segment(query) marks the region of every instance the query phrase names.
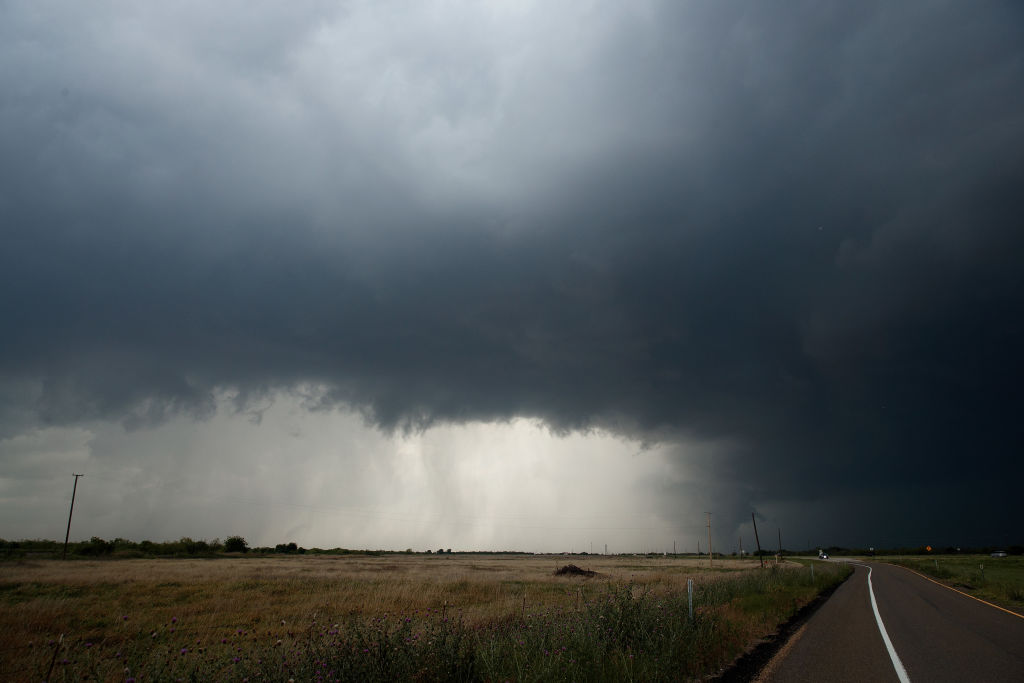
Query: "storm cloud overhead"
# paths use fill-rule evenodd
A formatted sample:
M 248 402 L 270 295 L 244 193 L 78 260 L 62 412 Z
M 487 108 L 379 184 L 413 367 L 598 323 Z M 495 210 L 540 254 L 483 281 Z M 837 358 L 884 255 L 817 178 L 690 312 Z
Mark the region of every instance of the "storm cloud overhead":
M 244 2 L 147 4 L 34 0 L 0 4 L 0 395 L 0 537 L 58 536 L 73 469 L 100 498 L 79 533 L 140 538 L 242 534 L 258 542 L 376 547 L 437 546 L 562 550 L 611 541 L 620 551 L 693 545 L 709 509 L 724 548 L 748 530 L 751 511 L 784 530 L 791 546 L 1019 543 L 1024 325 L 1024 12 L 1017 2 Z M 175 480 L 196 498 L 183 505 Z

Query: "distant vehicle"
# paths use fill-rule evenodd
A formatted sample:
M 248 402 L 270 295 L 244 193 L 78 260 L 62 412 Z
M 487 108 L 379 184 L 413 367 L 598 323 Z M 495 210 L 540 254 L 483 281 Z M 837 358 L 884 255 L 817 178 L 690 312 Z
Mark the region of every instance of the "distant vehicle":
M 995 551 L 991 553 L 991 557 L 996 558 L 1007 557 L 1008 553 L 1005 551 L 998 550 L 1000 551 Z
M 823 559 L 826 560 L 828 559 L 828 555 L 827 553 L 823 551 L 819 551 L 819 559 Z

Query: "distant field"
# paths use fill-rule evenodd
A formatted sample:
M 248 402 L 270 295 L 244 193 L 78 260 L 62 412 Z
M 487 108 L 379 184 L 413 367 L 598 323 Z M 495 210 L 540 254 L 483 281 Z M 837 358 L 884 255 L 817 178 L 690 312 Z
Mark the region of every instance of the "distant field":
M 944 555 L 932 557 L 905 557 L 881 558 L 930 576 L 971 595 L 1005 606 L 1018 612 L 1024 613 L 1024 556 L 994 558 L 988 555 Z
M 92 561 L 24 560 L 0 564 L 0 667 L 11 680 L 43 680 L 52 665 L 51 680 L 94 678 L 104 680 L 219 679 L 383 680 L 398 679 L 437 680 L 674 680 L 704 676 L 721 668 L 825 588 L 843 579 L 848 568 L 818 565 L 815 574 L 796 565 L 761 571 L 755 561 L 717 560 L 711 572 L 705 560 L 612 556 L 568 557 L 564 556 L 451 555 L 319 556 L 103 560 Z M 553 575 L 569 561 L 598 573 L 593 577 Z M 695 579 L 695 619 L 689 620 L 686 591 L 688 578 Z

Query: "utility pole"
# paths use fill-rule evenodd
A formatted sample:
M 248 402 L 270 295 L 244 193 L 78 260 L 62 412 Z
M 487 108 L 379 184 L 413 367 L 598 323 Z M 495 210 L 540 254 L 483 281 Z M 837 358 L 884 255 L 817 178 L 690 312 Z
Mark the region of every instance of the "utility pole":
M 739 546 L 739 558 L 742 559 L 743 557 L 742 541 L 742 537 L 740 536 L 738 540 Z
M 673 555 L 676 555 L 676 542 L 674 539 L 673 544 Z
M 758 556 L 760 560 L 760 565 L 763 570 L 764 562 L 759 541 L 759 538 L 756 525 L 756 521 L 754 513 L 752 513 L 752 520 L 755 533 L 755 538 L 757 546 Z
M 66 559 L 67 546 L 70 532 L 71 521 L 77 486 L 77 479 L 85 475 L 75 473 L 73 476 L 75 477 L 74 482 L 72 499 L 70 509 L 65 541 L 63 549 L 62 559 Z
M 782 551 L 781 534 L 781 530 L 782 529 L 778 528 L 778 533 L 779 561 L 781 561 L 782 557 Z
M 713 568 L 713 554 L 711 538 L 711 513 L 706 511 L 707 519 L 708 538 L 709 558 L 709 566 Z

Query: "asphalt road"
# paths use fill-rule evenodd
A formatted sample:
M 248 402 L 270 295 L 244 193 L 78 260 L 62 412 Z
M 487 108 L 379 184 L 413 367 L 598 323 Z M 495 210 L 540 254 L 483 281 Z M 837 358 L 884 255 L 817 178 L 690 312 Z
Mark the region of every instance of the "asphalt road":
M 857 565 L 854 573 L 795 635 L 762 671 L 759 681 L 784 683 L 808 681 L 911 681 L 920 682 L 965 681 L 1024 681 L 1024 618 L 1010 614 L 945 588 L 900 567 L 873 563 Z M 877 610 L 898 662 L 890 655 L 872 605 L 868 570 Z M 901 664 L 904 678 L 896 670 Z

